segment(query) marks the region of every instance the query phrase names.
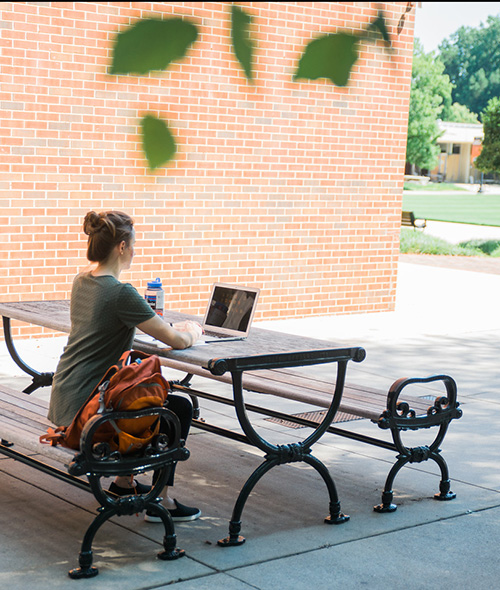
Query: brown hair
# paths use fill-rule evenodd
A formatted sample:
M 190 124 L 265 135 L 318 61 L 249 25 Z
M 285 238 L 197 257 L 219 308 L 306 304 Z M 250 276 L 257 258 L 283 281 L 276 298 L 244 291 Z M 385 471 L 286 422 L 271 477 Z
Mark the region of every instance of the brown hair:
M 129 246 L 133 236 L 133 221 L 131 217 L 125 213 L 117 211 L 111 211 L 99 213 L 91 211 L 85 215 L 83 226 L 83 230 L 85 234 L 89 236 L 88 240 L 87 257 L 90 262 L 103 262 L 108 258 L 111 253 L 112 249 L 123 241 Z

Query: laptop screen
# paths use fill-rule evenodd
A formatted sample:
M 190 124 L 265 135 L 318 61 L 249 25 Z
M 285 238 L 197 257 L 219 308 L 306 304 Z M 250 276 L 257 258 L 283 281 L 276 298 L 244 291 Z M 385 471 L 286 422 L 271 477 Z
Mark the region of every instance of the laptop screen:
M 259 289 L 253 288 L 241 287 L 217 283 L 213 286 L 211 297 L 206 312 L 204 322 L 204 327 L 227 334 L 242 334 L 246 335 L 248 333 L 255 310 L 259 292 Z

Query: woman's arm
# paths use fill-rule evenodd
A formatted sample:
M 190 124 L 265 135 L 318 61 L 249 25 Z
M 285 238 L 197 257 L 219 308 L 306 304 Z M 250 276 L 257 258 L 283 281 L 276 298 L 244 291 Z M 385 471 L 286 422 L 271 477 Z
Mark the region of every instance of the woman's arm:
M 145 333 L 175 349 L 184 349 L 193 345 L 201 336 L 203 332 L 202 328 L 198 323 L 191 321 L 187 321 L 176 324 L 173 326 L 163 320 L 157 315 L 136 326 Z

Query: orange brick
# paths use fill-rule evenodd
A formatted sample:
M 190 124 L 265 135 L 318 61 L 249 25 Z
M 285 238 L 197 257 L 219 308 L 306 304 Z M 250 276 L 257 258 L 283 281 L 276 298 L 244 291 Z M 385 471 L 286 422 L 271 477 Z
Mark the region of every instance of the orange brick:
M 291 78 L 305 44 L 319 32 L 342 30 L 358 31 L 377 15 L 378 3 L 242 3 L 243 8 L 253 15 L 252 33 L 257 41 L 254 85 L 247 81 L 231 49 L 229 3 L 6 3 L 2 11 L 5 52 L 2 58 L 1 130 L 2 216 L 0 243 L 6 251 L 1 300 L 68 298 L 74 274 L 87 266 L 81 223 L 87 210 L 124 209 L 136 220 L 138 254 L 127 278 L 142 291 L 150 277 L 162 276 L 171 287 L 171 305 L 185 312 L 201 314 L 211 281 L 219 279 L 254 284 L 263 288 L 257 318 L 386 311 L 394 308 L 399 228 L 411 72 L 413 12 L 408 13 L 404 33 L 396 36 L 402 3 L 383 3 L 395 50 L 390 55 L 381 44 L 364 43 L 349 85 L 341 89 L 324 80 L 294 82 Z M 195 22 L 201 35 L 185 56 L 165 71 L 144 76 L 111 76 L 107 72 L 114 35 L 140 17 L 184 16 Z M 140 119 L 148 112 L 167 121 L 179 147 L 175 160 L 154 172 L 148 171 L 139 136 Z M 32 335 L 43 332 L 24 326 L 19 333 Z

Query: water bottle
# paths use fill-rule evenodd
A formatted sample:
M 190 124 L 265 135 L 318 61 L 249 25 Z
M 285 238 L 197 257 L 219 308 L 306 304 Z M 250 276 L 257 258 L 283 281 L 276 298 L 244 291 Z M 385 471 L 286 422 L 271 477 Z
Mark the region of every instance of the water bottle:
M 164 308 L 164 292 L 162 288 L 162 283 L 160 278 L 156 278 L 155 280 L 147 283 L 147 289 L 145 293 L 145 299 L 151 307 L 159 316 L 163 316 Z

